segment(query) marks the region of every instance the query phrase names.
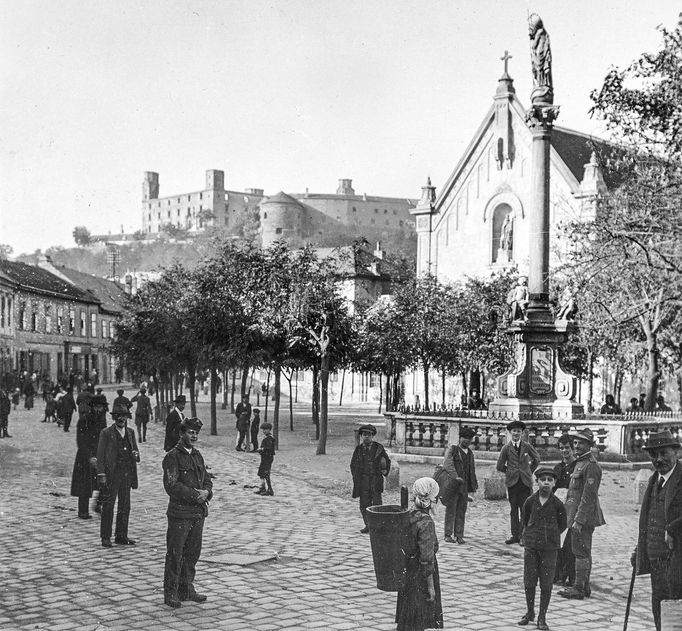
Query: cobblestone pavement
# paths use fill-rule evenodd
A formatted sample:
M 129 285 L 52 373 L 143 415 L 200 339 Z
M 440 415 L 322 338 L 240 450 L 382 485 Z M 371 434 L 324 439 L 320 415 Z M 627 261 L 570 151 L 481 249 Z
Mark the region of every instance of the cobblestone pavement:
M 139 543 L 133 548 L 101 548 L 98 518 L 87 521 L 76 518 L 76 499 L 68 496 L 75 449 L 75 435 L 39 421 L 39 411 L 11 413 L 10 428 L 13 438 L 0 441 L 0 538 L 3 562 L 0 568 L 0 630 L 34 629 L 112 631 L 157 629 L 248 630 L 311 629 L 392 630 L 396 594 L 376 590 L 368 537 L 359 533 L 361 521 L 355 500 L 321 492 L 309 473 L 274 467 L 275 497 L 259 497 L 243 485 L 255 485 L 256 456 L 228 449 L 226 437 L 200 436 L 200 448 L 216 477 L 214 497 L 204 531 L 204 549 L 197 570 L 196 588 L 210 597 L 205 604 L 186 603 L 177 611 L 163 605 L 162 587 L 167 499 L 162 486 L 162 425 L 150 425 L 149 441 L 141 445 L 140 489 L 133 492 L 129 535 Z M 507 502 L 488 502 L 478 497 L 467 514 L 467 545 L 441 544 L 439 559 L 446 629 L 518 629 L 516 621 L 524 611 L 522 581 L 522 548 L 504 545 L 508 527 Z M 634 542 L 637 514 L 633 504 L 596 533 L 592 599 L 572 602 L 554 596 L 547 621 L 554 631 L 582 629 L 622 629 L 629 576 L 629 555 Z M 638 580 L 629 629 L 638 631 L 651 628 L 648 578 Z M 209 556 L 225 553 L 277 553 L 277 560 L 244 567 L 205 562 Z M 443 507 L 436 516 L 438 534 L 442 534 Z

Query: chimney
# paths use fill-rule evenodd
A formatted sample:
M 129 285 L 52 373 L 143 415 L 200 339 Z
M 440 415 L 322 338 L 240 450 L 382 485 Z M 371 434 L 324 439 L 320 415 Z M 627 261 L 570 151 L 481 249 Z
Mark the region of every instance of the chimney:
M 355 195 L 355 191 L 352 187 L 352 179 L 338 179 L 338 187 L 336 193 L 338 195 Z

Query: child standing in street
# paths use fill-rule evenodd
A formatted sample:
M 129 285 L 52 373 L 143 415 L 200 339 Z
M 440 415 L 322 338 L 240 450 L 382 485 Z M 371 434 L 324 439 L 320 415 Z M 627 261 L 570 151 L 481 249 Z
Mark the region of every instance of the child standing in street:
M 537 629 L 548 630 L 546 615 L 550 601 L 556 566 L 557 554 L 560 547 L 560 535 L 566 529 L 567 523 L 566 511 L 563 504 L 552 492 L 557 480 L 556 472 L 549 466 L 541 466 L 535 472 L 539 490 L 526 500 L 522 509 L 522 530 L 521 544 L 524 548 L 524 586 L 527 608 L 527 612 L 517 624 L 523 627 L 535 620 L 535 594 L 538 580 L 540 584 L 540 605 L 537 623 Z
M 275 453 L 275 442 L 272 436 L 272 424 L 267 422 L 260 425 L 264 435 L 261 445 L 258 451 L 261 455 L 261 462 L 258 471 L 258 475 L 261 480 L 260 488 L 255 494 L 273 496 L 274 494 L 270 478 L 271 468 Z
M 251 421 L 250 432 L 250 436 L 252 445 L 251 452 L 257 452 L 259 447 L 258 436 L 260 425 L 260 408 L 253 408 L 253 418 Z

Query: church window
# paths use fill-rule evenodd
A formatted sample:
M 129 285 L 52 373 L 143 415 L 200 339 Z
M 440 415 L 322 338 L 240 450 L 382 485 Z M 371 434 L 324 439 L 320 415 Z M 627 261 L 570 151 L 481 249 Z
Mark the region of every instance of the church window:
M 498 169 L 501 169 L 504 162 L 504 142 L 502 138 L 498 138 L 497 145 L 497 154 L 496 158 L 498 166 Z

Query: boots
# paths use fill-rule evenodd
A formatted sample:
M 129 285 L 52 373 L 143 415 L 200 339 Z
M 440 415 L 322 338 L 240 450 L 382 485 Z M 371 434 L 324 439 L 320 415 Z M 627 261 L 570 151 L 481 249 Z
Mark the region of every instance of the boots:
M 525 588 L 525 592 L 527 607 L 527 611 L 522 618 L 518 621 L 517 625 L 522 626 L 527 626 L 531 622 L 535 620 L 534 600 L 535 598 L 535 585 L 532 589 L 528 587 Z
M 559 596 L 570 599 L 576 599 L 581 600 L 585 598 L 586 594 L 586 585 L 589 590 L 589 573 L 590 559 L 576 559 L 576 574 L 574 586 L 568 588 L 559 592 Z
M 551 589 L 548 591 L 541 591 L 540 604 L 538 617 L 537 622 L 537 628 L 542 630 L 547 631 L 549 628 L 546 622 L 546 613 L 548 609 L 549 603 L 551 596 Z

